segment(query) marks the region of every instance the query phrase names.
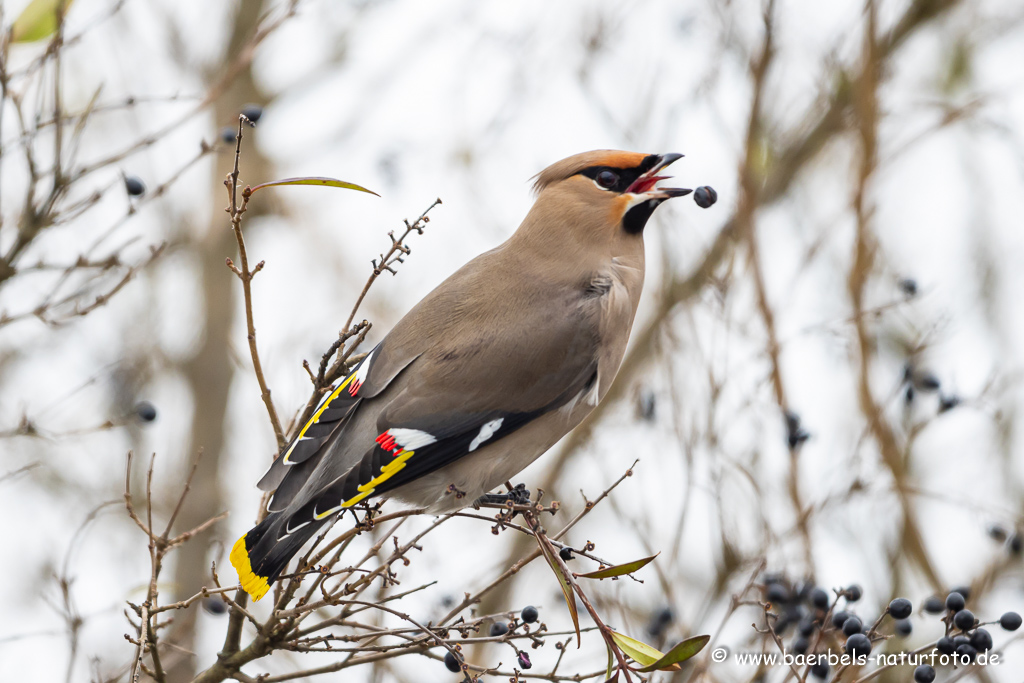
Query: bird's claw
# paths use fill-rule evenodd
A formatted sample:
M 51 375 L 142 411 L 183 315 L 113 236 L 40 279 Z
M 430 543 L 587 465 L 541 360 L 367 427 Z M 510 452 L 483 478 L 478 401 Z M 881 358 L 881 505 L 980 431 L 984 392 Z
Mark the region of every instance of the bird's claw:
M 532 506 L 531 498 L 531 491 L 526 488 L 525 484 L 519 483 L 508 492 L 500 494 L 496 494 L 488 493 L 481 496 L 478 502 L 483 505 L 504 507 L 513 506 Z

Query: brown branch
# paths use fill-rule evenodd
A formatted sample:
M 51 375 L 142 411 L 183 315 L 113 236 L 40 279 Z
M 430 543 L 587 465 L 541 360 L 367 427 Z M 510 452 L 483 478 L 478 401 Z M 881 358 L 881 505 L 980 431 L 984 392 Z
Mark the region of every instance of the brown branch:
M 867 326 L 864 297 L 867 284 L 873 272 L 878 246 L 871 228 L 874 209 L 867 196 L 878 164 L 878 131 L 879 119 L 878 90 L 882 76 L 882 59 L 876 25 L 876 10 L 873 2 L 869 2 L 867 15 L 868 21 L 862 57 L 862 71 L 856 85 L 855 111 L 860 148 L 860 158 L 853 207 L 856 218 L 855 243 L 847 280 L 848 291 L 852 307 L 858 354 L 857 396 L 861 410 L 867 421 L 870 432 L 878 445 L 882 460 L 891 473 L 902 508 L 904 547 L 937 593 L 945 588 L 935 569 L 925 546 L 911 498 L 906 491 L 906 467 L 896 435 L 873 395 L 870 382 L 871 366 L 875 345 Z
M 288 444 L 271 397 L 271 392 L 266 381 L 258 353 L 252 306 L 251 280 L 263 267 L 265 262 L 258 263 L 254 269 L 250 269 L 241 226 L 242 215 L 245 213 L 250 194 L 247 187 L 242 193 L 241 205 L 237 199 L 239 168 L 243 127 L 249 120 L 243 115 L 239 115 L 233 171 L 227 175 L 225 182 L 229 197 L 229 205 L 226 211 L 230 214 L 231 225 L 238 246 L 241 268 L 236 267 L 229 257 L 226 261 L 227 265 L 238 277 L 242 283 L 246 318 L 248 343 L 255 373 L 274 433 L 279 452 Z

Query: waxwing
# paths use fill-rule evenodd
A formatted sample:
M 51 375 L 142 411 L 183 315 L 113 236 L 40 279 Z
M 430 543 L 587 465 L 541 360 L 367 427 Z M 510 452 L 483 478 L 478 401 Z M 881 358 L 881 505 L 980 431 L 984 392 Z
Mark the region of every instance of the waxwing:
M 266 518 L 237 541 L 229 555 L 245 591 L 258 601 L 300 548 L 333 515 L 373 496 L 390 497 L 433 513 L 462 508 L 515 476 L 581 422 L 605 396 L 619 368 L 634 319 L 644 278 L 643 230 L 654 209 L 667 199 L 688 194 L 692 190 L 655 187 L 659 171 L 682 156 L 600 150 L 579 154 L 553 164 L 535 178 L 536 201 L 518 229 L 505 243 L 471 260 L 420 301 L 366 357 L 322 400 L 314 414 L 258 483 L 263 491 L 274 491 Z

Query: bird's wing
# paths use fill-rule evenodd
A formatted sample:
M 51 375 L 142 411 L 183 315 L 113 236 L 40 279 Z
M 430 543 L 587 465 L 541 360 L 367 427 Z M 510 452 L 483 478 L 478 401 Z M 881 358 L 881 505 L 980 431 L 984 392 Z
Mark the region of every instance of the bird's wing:
M 335 396 L 318 410 L 319 416 L 289 459 L 307 461 L 285 474 L 271 509 L 291 508 L 287 528 L 295 528 L 430 473 L 486 445 L 507 436 L 539 416 L 563 406 L 591 390 L 597 380 L 600 298 L 582 287 L 552 287 L 550 283 L 517 281 L 517 292 L 499 288 L 496 297 L 482 298 L 478 291 L 470 307 L 465 295 L 478 287 L 481 272 L 490 280 L 501 274 L 479 265 L 467 275 L 461 270 L 413 309 L 331 396 Z M 338 416 L 336 423 L 317 426 L 327 418 Z M 365 385 L 351 378 L 361 374 Z
M 380 343 L 358 363 L 341 382 L 325 395 L 310 418 L 271 466 L 258 483 L 258 488 L 265 491 L 275 491 L 268 510 L 275 511 L 283 510 L 301 489 L 328 450 L 328 444 L 336 442 L 350 426 L 362 403 L 377 396 L 416 356 L 396 360 L 393 354 L 384 354 Z

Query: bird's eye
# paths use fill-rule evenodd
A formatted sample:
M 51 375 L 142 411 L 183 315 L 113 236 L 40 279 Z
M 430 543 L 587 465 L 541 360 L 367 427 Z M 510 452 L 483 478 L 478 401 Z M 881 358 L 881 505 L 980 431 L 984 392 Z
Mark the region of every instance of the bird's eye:
M 596 175 L 596 183 L 601 187 L 605 189 L 610 189 L 615 186 L 619 179 L 618 174 L 610 170 L 604 170 Z

